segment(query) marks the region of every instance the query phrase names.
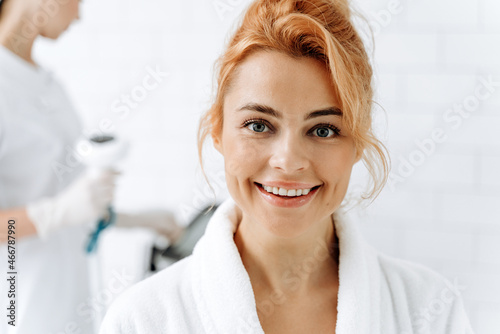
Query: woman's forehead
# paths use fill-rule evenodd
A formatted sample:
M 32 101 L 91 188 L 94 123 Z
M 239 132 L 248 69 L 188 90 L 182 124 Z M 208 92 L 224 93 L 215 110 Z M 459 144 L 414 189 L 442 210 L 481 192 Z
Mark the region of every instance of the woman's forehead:
M 235 78 L 242 75 L 246 77 L 267 78 L 285 78 L 306 79 L 313 76 L 316 80 L 321 80 L 330 81 L 330 76 L 326 66 L 320 60 L 309 57 L 293 57 L 280 51 L 272 50 L 260 50 L 252 53 L 245 58 L 237 67 L 235 74 Z
M 290 106 L 303 107 L 308 110 L 318 109 L 328 107 L 340 107 L 336 92 L 329 73 L 321 62 L 315 59 L 303 57 L 295 58 L 276 51 L 259 51 L 251 55 L 240 64 L 232 79 L 231 87 L 226 96 L 225 105 L 242 104 L 254 103 L 271 106 L 277 109 L 290 109 Z

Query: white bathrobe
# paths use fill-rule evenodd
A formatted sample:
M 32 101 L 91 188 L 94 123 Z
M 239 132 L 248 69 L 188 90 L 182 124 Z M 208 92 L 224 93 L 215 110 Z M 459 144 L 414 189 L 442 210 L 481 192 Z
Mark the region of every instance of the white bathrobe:
M 216 211 L 209 222 L 205 234 L 196 245 L 192 255 L 170 266 L 127 290 L 111 305 L 102 324 L 100 334 L 136 333 L 141 334 L 167 333 L 172 334 L 194 333 L 227 334 L 264 333 L 258 318 L 256 302 L 249 277 L 233 239 L 233 235 L 237 228 L 237 217 L 234 199 L 228 198 Z M 473 333 L 465 312 L 460 293 L 463 288 L 458 282 L 450 282 L 439 274 L 423 266 L 384 255 L 380 253 L 365 242 L 355 225 L 340 209 L 334 213 L 334 222 L 339 241 L 339 285 L 336 329 L 332 328 L 331 333 L 341 334 L 440 333 L 458 334 Z M 271 298 L 267 304 L 267 309 L 274 307 Z

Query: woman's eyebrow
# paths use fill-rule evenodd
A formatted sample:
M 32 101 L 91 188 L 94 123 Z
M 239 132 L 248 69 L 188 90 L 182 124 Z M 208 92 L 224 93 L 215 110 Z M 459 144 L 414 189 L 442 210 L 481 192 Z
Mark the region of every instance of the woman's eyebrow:
M 248 103 L 238 109 L 237 111 L 247 110 L 260 112 L 274 117 L 280 119 L 282 118 L 282 114 L 278 111 L 269 106 L 257 103 Z M 342 116 L 342 112 L 339 108 L 335 107 L 329 107 L 327 108 L 313 111 L 306 115 L 305 120 L 309 120 L 309 119 L 321 116 L 330 115 L 338 116 Z

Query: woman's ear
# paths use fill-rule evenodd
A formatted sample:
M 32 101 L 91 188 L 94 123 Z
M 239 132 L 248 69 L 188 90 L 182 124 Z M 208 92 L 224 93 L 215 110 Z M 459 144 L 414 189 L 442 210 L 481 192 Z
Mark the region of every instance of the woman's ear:
M 355 164 L 361 160 L 364 150 L 365 149 L 360 149 L 362 150 L 356 150 L 356 155 L 354 163 Z
M 218 133 L 212 133 L 211 135 L 214 146 L 219 153 L 223 155 L 222 148 L 222 144 L 220 136 L 220 132 Z

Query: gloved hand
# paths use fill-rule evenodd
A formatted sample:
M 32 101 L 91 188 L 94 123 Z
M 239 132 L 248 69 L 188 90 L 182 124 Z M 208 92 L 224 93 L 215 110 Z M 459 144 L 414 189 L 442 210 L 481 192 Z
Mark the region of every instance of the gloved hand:
M 43 239 L 52 231 L 61 227 L 78 225 L 96 221 L 105 215 L 108 207 L 112 201 L 115 187 L 114 181 L 119 172 L 112 169 L 88 169 L 82 176 L 77 179 L 60 193 L 53 197 L 46 197 L 32 203 L 28 204 L 26 208 L 27 214 L 37 230 L 39 236 Z
M 169 244 L 174 244 L 184 232 L 184 228 L 179 225 L 176 220 L 174 215 L 171 212 L 162 210 L 155 211 L 151 211 L 140 213 L 117 213 L 115 226 L 128 228 L 133 227 L 142 227 L 152 229 L 162 236 L 168 239 Z

